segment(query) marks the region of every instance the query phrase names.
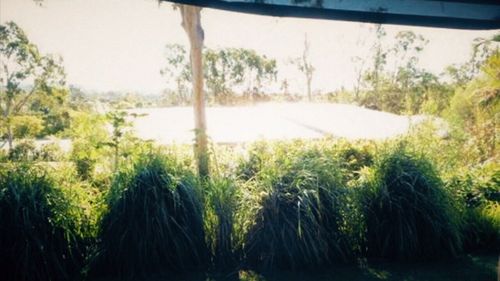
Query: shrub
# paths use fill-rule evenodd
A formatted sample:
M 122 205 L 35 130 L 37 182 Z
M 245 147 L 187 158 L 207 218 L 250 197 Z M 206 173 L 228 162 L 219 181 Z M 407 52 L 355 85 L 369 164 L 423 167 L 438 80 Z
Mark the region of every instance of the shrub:
M 36 159 L 38 155 L 35 142 L 32 140 L 23 140 L 16 144 L 12 150 L 10 150 L 9 155 L 9 159 L 13 161 L 26 161 L 24 162 L 31 161 L 36 160 Z
M 332 156 L 338 158 L 342 174 L 344 181 L 348 184 L 354 184 L 359 177 L 361 170 L 366 167 L 370 167 L 373 163 L 374 160 L 373 147 L 372 143 L 359 141 L 357 142 L 340 141 L 337 143 L 335 143 L 334 149 L 334 153 L 336 153 Z
M 197 181 L 193 174 L 183 168 L 172 158 L 151 154 L 141 156 L 133 168 L 116 176 L 108 197 L 109 209 L 104 215 L 100 224 L 99 239 L 97 249 L 92 258 L 90 269 L 90 276 L 111 276 L 121 278 L 132 278 L 167 271 L 182 271 L 201 268 L 206 265 L 208 250 L 205 243 L 205 237 L 203 225 L 203 213 L 202 203 L 197 192 Z
M 467 209 L 464 216 L 465 220 L 464 235 L 464 251 L 474 253 L 481 252 L 492 253 L 494 254 L 500 252 L 500 205 L 497 201 L 490 204 L 486 204 L 475 208 Z
M 39 150 L 38 154 L 38 158 L 44 161 L 60 161 L 64 159 L 65 157 L 65 153 L 57 143 L 53 142 L 54 143 L 49 143 L 42 146 Z
M 43 125 L 43 121 L 40 117 L 32 115 L 24 115 L 20 116 L 15 116 L 12 121 L 13 131 L 14 137 L 19 138 L 30 138 L 37 137 L 42 131 L 44 127 Z
M 413 260 L 451 256 L 455 255 L 460 252 L 461 246 L 460 224 L 456 210 L 433 165 L 427 160 L 412 153 L 402 146 L 397 146 L 381 154 L 372 171 L 363 180 L 365 185 L 361 192 L 361 202 L 366 224 L 366 242 L 367 254 L 371 257 L 376 257 L 399 260 Z
M 72 149 L 70 155 L 70 160 L 74 162 L 79 176 L 85 180 L 92 180 L 95 175 L 96 170 L 101 166 L 106 164 L 106 158 L 109 154 L 108 148 L 103 145 L 109 141 L 109 134 L 105 126 L 105 120 L 103 116 L 93 114 L 81 113 L 77 113 L 73 118 L 72 124 L 67 133 L 72 140 Z
M 82 179 L 86 180 L 90 180 L 94 177 L 95 168 L 97 164 L 102 157 L 101 152 L 96 146 L 86 141 L 77 139 L 73 141 L 71 154 L 70 155 L 70 159 L 74 162 L 76 169 L 77 173 Z
M 464 250 L 468 252 L 496 252 L 500 251 L 500 191 L 498 187 L 500 186 L 500 170 L 493 162 L 476 168 L 465 171 L 458 170 L 447 182 L 448 188 L 457 194 L 457 198 L 462 204 L 462 214 L 464 218 L 464 226 L 463 230 L 464 242 Z
M 2 148 L 0 148 L 0 162 L 7 162 L 9 159 L 9 154 L 7 150 Z
M 344 217 L 342 211 L 346 190 L 340 185 L 341 179 L 337 163 L 319 147 L 303 147 L 304 143 L 300 142 L 292 144 L 288 143 L 278 144 L 273 148 L 272 159 L 268 158 L 269 162 L 259 164 L 260 168 L 255 170 L 256 174 L 246 185 L 242 192 L 247 193 L 242 195 L 240 212 L 238 220 L 240 232 L 244 233 L 241 242 L 245 260 L 249 266 L 267 269 L 274 268 L 289 269 L 314 268 L 328 263 L 335 259 L 346 259 L 351 253 L 343 232 Z
M 70 280 L 78 274 L 85 257 L 85 237 L 89 228 L 81 203 L 79 195 L 71 195 L 69 190 L 80 189 L 76 186 L 65 187 L 53 177 L 48 175 L 48 171 L 33 166 L 5 164 L 0 171 L 0 270 L 3 280 Z

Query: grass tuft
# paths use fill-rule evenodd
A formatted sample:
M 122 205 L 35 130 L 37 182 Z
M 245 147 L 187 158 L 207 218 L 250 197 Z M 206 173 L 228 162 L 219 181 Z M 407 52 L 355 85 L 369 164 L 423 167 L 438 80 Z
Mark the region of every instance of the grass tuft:
M 238 187 L 233 179 L 213 177 L 205 183 L 204 191 L 205 197 L 205 227 L 207 235 L 207 241 L 210 247 L 212 260 L 212 264 L 215 270 L 219 270 L 223 271 L 232 270 L 238 265 L 238 254 L 235 245 L 236 241 L 235 234 L 235 219 L 237 212 Z
M 277 268 L 294 270 L 308 268 L 316 268 L 337 259 L 344 260 L 353 255 L 345 234 L 345 200 L 348 190 L 341 185 L 342 179 L 339 166 L 327 148 L 318 144 L 307 146 L 301 143 L 279 143 L 273 147 L 271 155 L 250 154 L 250 165 L 240 165 L 240 167 L 253 167 L 245 170 L 253 174 L 245 184 L 245 193 L 242 197 L 243 208 L 240 208 L 240 229 L 243 234 L 242 247 L 246 263 L 252 267 L 267 269 Z M 248 178 L 248 173 L 244 173 L 244 178 Z M 256 148 L 262 152 L 261 147 Z
M 195 176 L 176 162 L 175 158 L 154 154 L 148 154 L 142 156 L 131 170 L 119 174 L 115 179 L 108 197 L 109 210 L 104 215 L 101 222 L 97 251 L 93 257 L 90 267 L 90 276 L 112 276 L 122 278 L 133 278 L 170 271 L 175 271 L 179 272 L 205 268 L 207 261 L 208 250 L 206 246 L 203 222 L 203 207 L 197 187 L 198 183 Z
M 37 166 L 22 164 L 8 164 L 3 166 L 0 175 L 0 271 L 2 275 L 2 280 L 71 280 L 79 274 L 84 262 L 86 252 L 85 241 L 89 229 L 84 211 L 76 195 L 70 195 L 69 187 L 62 187 L 55 177 L 49 176 L 48 171 Z M 79 189 L 74 186 L 70 189 Z
M 381 154 L 371 172 L 366 176 L 361 196 L 362 207 L 366 223 L 366 241 L 367 253 L 369 257 L 385 258 L 396 260 L 415 260 L 456 256 L 461 250 L 460 222 L 456 208 L 453 204 L 450 196 L 445 189 L 433 165 L 425 159 L 416 155 L 402 146 L 397 146 Z

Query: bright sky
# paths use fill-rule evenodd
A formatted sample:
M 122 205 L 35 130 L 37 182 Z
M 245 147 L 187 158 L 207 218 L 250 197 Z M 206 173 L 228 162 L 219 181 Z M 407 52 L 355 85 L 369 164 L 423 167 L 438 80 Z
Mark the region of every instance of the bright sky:
M 114 90 L 156 93 L 169 85 L 159 71 L 165 65 L 164 54 L 166 44 L 175 43 L 187 45 L 187 38 L 181 27 L 179 11 L 174 11 L 170 4 L 160 4 L 155 0 L 45 0 L 42 8 L 30 0 L 0 0 L 0 23 L 13 20 L 25 30 L 31 40 L 38 45 L 42 52 L 59 54 L 63 57 L 68 83 L 91 89 L 105 91 Z M 302 92 L 306 89 L 304 81 L 298 70 L 286 62 L 292 57 L 301 56 L 304 34 L 307 33 L 311 46 L 311 60 L 316 70 L 313 80 L 313 90 L 331 91 L 342 86 L 349 88 L 353 86 L 355 69 L 352 62 L 354 56 L 366 56 L 374 41 L 373 25 L 335 21 L 268 17 L 206 9 L 202 10 L 202 24 L 205 31 L 205 45 L 210 48 L 223 47 L 241 47 L 254 49 L 258 52 L 277 59 L 280 72 L 278 81 L 287 78 L 293 91 Z M 421 66 L 438 74 L 446 65 L 463 62 L 469 57 L 472 40 L 477 37 L 488 37 L 496 31 L 472 31 L 390 26 L 385 26 L 389 38 L 401 30 L 410 30 L 423 35 L 430 41 L 421 57 Z

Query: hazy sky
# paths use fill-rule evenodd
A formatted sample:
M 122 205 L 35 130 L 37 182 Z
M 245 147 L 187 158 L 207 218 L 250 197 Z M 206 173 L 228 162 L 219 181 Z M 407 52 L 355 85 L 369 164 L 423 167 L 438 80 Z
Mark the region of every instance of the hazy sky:
M 164 55 L 166 44 L 172 43 L 187 44 L 187 38 L 181 26 L 179 11 L 174 11 L 170 4 L 159 4 L 154 0 L 46 0 L 41 8 L 31 0 L 0 0 L 0 23 L 13 20 L 25 30 L 31 40 L 38 45 L 42 52 L 59 54 L 63 57 L 68 83 L 96 90 L 128 90 L 155 93 L 167 86 L 166 79 L 158 73 L 165 64 Z M 205 45 L 210 48 L 223 47 L 241 47 L 254 49 L 258 52 L 277 59 L 280 72 L 278 79 L 288 78 L 294 91 L 303 91 L 305 87 L 301 76 L 293 66 L 286 63 L 290 57 L 301 56 L 304 34 L 307 33 L 311 46 L 311 59 L 316 71 L 313 81 L 313 89 L 326 91 L 344 86 L 348 88 L 352 87 L 355 70 L 352 63 L 352 57 L 357 56 L 365 57 L 374 41 L 374 34 L 370 30 L 374 25 L 336 21 L 265 17 L 207 9 L 202 10 L 202 24 L 205 31 Z M 421 57 L 421 66 L 438 74 L 447 64 L 464 62 L 468 58 L 473 38 L 490 36 L 495 31 L 471 31 L 408 27 L 386 26 L 388 39 L 401 30 L 410 30 L 423 35 L 430 41 Z

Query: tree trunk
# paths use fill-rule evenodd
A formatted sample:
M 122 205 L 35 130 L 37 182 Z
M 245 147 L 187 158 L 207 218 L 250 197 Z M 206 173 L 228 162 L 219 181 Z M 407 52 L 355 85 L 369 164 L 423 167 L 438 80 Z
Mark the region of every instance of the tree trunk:
M 311 102 L 312 100 L 311 85 L 311 83 L 312 77 L 307 77 L 307 89 L 308 101 Z
M 203 88 L 203 76 L 202 53 L 204 34 L 200 20 L 200 7 L 184 5 L 179 6 L 181 12 L 182 20 L 182 26 L 187 34 L 190 42 L 190 53 L 193 90 L 193 99 L 195 123 L 195 139 L 194 152 L 197 160 L 199 177 L 206 177 L 209 173 L 209 165 L 208 150 L 206 130 L 205 103 Z

